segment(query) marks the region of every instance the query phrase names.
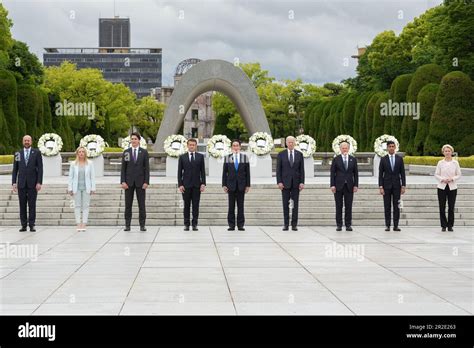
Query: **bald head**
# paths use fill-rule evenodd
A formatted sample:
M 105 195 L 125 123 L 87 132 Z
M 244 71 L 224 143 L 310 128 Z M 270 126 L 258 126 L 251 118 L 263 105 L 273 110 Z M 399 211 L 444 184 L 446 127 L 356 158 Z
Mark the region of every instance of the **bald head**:
M 22 142 L 24 147 L 27 148 L 31 147 L 32 143 L 32 137 L 29 135 L 25 135 L 24 137 L 23 135 L 23 139 Z

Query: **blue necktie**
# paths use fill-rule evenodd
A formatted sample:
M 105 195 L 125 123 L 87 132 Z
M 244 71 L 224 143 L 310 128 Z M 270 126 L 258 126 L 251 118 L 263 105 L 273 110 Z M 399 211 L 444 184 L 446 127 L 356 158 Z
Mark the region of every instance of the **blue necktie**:
M 234 155 L 235 159 L 234 164 L 236 172 L 237 170 L 238 172 L 238 167 L 239 163 L 238 160 L 238 155 Z
M 391 168 L 393 172 L 394 169 L 394 157 L 392 156 L 390 156 Z
M 25 161 L 26 165 L 28 165 L 29 157 L 30 150 L 28 149 L 26 150 Z

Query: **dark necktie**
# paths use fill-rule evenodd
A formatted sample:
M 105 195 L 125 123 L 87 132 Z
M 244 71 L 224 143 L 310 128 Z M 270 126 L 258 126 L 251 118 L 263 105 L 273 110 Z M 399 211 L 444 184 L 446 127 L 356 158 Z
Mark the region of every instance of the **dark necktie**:
M 294 161 L 293 155 L 293 151 L 290 151 L 290 166 L 293 167 Z
M 194 153 L 195 152 L 191 153 L 191 163 L 195 162 L 194 161 Z
M 137 160 L 137 156 L 136 149 L 133 149 L 133 160 L 135 164 Z

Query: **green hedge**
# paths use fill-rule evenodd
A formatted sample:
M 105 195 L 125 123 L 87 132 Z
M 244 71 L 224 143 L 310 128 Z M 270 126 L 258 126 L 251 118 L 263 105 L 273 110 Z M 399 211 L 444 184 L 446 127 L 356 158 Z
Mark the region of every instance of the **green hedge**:
M 390 96 L 393 102 L 406 102 L 407 94 L 408 89 L 411 83 L 414 74 L 403 74 L 394 79 L 391 87 Z M 402 127 L 403 117 L 391 117 L 391 135 L 395 136 L 397 139 L 401 140 L 401 131 Z
M 0 155 L 0 164 L 13 164 L 14 156 L 15 155 Z
M 470 155 L 474 154 L 474 134 L 472 131 L 472 127 L 474 120 L 474 85 L 469 76 L 459 71 L 454 71 L 445 75 L 440 84 L 431 118 L 429 133 L 425 146 L 425 150 L 433 154 L 439 153 L 443 144 L 451 144 L 460 155 Z
M 431 118 L 432 113 L 439 87 L 439 85 L 435 83 L 431 83 L 424 86 L 419 93 L 417 97 L 417 100 L 420 105 L 420 118 L 417 122 L 417 127 L 416 134 L 414 142 L 413 151 L 415 155 L 431 155 L 424 150 L 424 145 L 426 140 L 428 136 Z M 431 154 L 434 155 L 435 153 Z
M 105 147 L 104 152 L 111 153 L 118 153 L 116 152 L 122 153 L 124 150 L 122 148 L 116 147 Z
M 404 156 L 404 163 L 406 164 L 423 165 L 427 165 L 436 166 L 439 160 L 443 159 L 443 157 L 435 156 Z M 474 155 L 467 157 L 459 157 L 457 158 L 461 167 L 464 168 L 474 168 Z

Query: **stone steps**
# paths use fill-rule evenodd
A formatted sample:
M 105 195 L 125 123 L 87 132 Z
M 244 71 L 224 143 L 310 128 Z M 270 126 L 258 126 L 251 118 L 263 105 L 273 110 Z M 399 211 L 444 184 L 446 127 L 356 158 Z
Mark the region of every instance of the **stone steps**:
M 402 196 L 403 206 L 401 213 L 400 226 L 439 226 L 438 202 L 435 185 L 417 184 L 409 187 L 407 193 Z M 278 226 L 283 224 L 281 194 L 274 184 L 256 184 L 246 196 L 246 225 L 269 225 Z M 182 225 L 182 197 L 175 184 L 154 184 L 147 192 L 147 225 Z M 75 225 L 74 214 L 71 203 L 72 199 L 66 192 L 65 184 L 49 184 L 38 194 L 37 209 L 37 226 Z M 325 184 L 309 184 L 300 196 L 300 205 L 299 224 L 303 226 L 335 225 L 334 197 Z M 98 193 L 92 197 L 89 225 L 124 225 L 123 215 L 125 209 L 124 194 L 118 184 L 102 184 L 97 187 Z M 383 202 L 376 185 L 363 185 L 360 191 L 355 194 L 353 210 L 353 225 L 384 226 Z M 200 225 L 227 225 L 227 197 L 219 184 L 210 184 L 201 196 Z M 458 191 L 455 216 L 457 226 L 474 226 L 474 185 L 467 184 Z M 13 194 L 9 185 L 0 185 L 0 226 L 19 225 L 17 194 Z M 138 224 L 138 209 L 135 202 L 133 210 L 133 223 Z

